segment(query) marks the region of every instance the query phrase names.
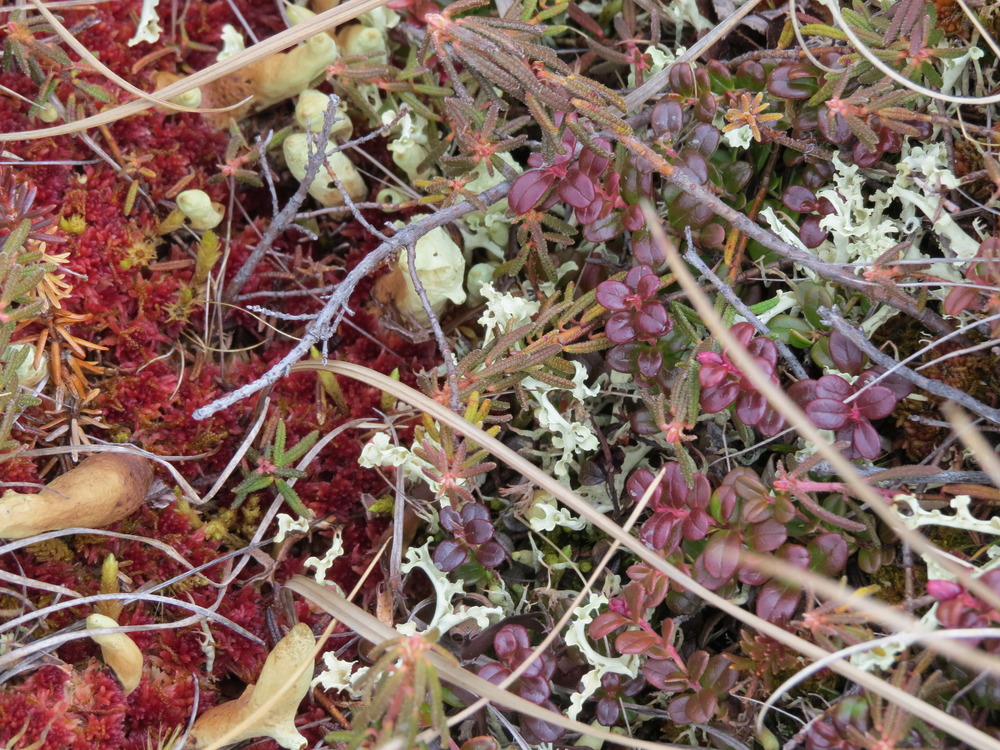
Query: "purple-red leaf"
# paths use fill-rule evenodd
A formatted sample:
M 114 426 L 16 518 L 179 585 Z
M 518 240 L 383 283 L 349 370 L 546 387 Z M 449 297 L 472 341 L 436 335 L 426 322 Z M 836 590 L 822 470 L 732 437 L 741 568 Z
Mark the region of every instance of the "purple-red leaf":
M 519 176 L 512 184 L 509 192 L 508 203 L 511 210 L 518 214 L 526 214 L 540 202 L 551 186 L 555 178 L 553 174 L 545 170 L 531 170 Z
M 860 375 L 865 363 L 865 354 L 845 336 L 838 331 L 832 331 L 829 340 L 829 351 L 831 359 L 840 371 L 852 375 Z
M 816 196 L 812 190 L 800 185 L 790 185 L 784 191 L 781 197 L 781 201 L 785 207 L 792 211 L 800 213 L 812 213 L 816 208 Z
M 643 675 L 650 684 L 667 692 L 676 692 L 684 690 L 687 686 L 687 680 L 685 675 L 672 660 L 665 659 L 649 659 L 643 665 L 642 669 Z
M 465 538 L 470 544 L 479 545 L 484 543 L 491 539 L 493 535 L 493 525 L 490 521 L 476 518 L 471 520 L 465 524 Z
M 615 343 L 625 343 L 634 340 L 638 334 L 633 315 L 627 312 L 618 312 L 611 316 L 608 320 L 605 326 L 605 332 L 608 338 Z
M 609 280 L 599 283 L 596 290 L 596 299 L 598 303 L 609 310 L 618 311 L 623 311 L 628 309 L 629 305 L 626 299 L 630 292 L 629 288 L 622 282 L 614 280 Z
M 787 530 L 785 525 L 773 519 L 769 519 L 760 523 L 750 526 L 746 533 L 747 542 L 752 550 L 760 552 L 770 552 L 781 546 L 787 538 Z
M 615 640 L 615 647 L 621 654 L 639 654 L 644 653 L 659 642 L 659 637 L 654 634 L 643 631 L 630 630 L 618 635 Z
M 557 188 L 558 194 L 563 201 L 575 209 L 580 209 L 590 205 L 594 200 L 596 194 L 594 185 L 590 178 L 577 168 L 570 168 L 563 180 L 559 181 Z
M 800 595 L 800 589 L 793 587 L 789 587 L 776 580 L 770 580 L 762 587 L 757 599 L 756 608 L 757 615 L 773 623 L 782 623 L 790 620 L 798 606 Z
M 734 574 L 739 565 L 742 547 L 740 535 L 734 531 L 716 531 L 711 537 L 702 554 L 705 570 L 711 575 L 717 578 L 729 578 Z
M 867 421 L 862 420 L 853 424 L 853 431 L 850 436 L 837 434 L 837 439 L 849 439 L 852 443 L 857 454 L 864 458 L 871 460 L 878 458 L 882 451 L 881 439 L 876 429 Z
M 599 640 L 605 637 L 617 629 L 629 623 L 629 621 L 624 615 L 611 611 L 598 614 L 588 626 L 588 635 L 595 640 Z
M 506 557 L 506 553 L 502 546 L 496 542 L 492 541 L 487 541 L 478 548 L 476 552 L 476 556 L 479 563 L 485 567 L 490 568 L 494 568 L 501 564 Z
M 896 395 L 887 387 L 876 385 L 861 392 L 855 400 L 856 407 L 862 416 L 870 420 L 880 419 L 889 415 L 895 407 L 897 400 Z
M 806 414 L 816 427 L 823 429 L 835 430 L 843 427 L 848 420 L 850 411 L 849 407 L 840 401 L 829 398 L 818 398 L 808 403 L 805 408 Z
M 438 568 L 444 572 L 449 572 L 454 570 L 467 562 L 469 558 L 469 551 L 457 541 L 448 539 L 441 542 L 435 550 L 433 557 L 433 561 Z

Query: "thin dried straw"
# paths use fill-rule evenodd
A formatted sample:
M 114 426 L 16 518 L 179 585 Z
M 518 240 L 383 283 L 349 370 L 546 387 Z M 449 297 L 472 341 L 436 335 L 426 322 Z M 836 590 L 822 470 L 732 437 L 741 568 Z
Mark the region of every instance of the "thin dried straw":
M 59 20 L 55 15 L 50 12 L 40 0 L 30 0 L 36 9 L 48 22 L 59 37 L 86 62 L 107 78 L 122 88 L 155 106 L 159 106 L 173 110 L 197 113 L 206 113 L 230 111 L 242 106 L 246 100 L 237 103 L 226 107 L 216 108 L 199 108 L 186 106 L 162 99 L 139 88 L 119 76 L 104 64 L 80 42 L 72 34 Z
M 388 0 L 350 0 L 340 6 L 324 12 L 303 23 L 279 33 L 235 55 L 165 87 L 157 92 L 162 99 L 169 100 L 198 87 L 205 85 L 237 71 L 242 68 L 354 18 L 359 15 L 384 5 Z M 152 101 L 139 99 L 77 121 L 43 129 L 10 133 L 0 133 L 0 142 L 31 140 L 67 135 L 114 122 L 129 116 L 145 111 L 156 104 Z
M 823 4 L 827 7 L 837 24 L 839 28 L 861 56 L 874 67 L 900 85 L 906 88 L 929 98 L 955 104 L 970 105 L 988 105 L 1000 102 L 1000 93 L 984 96 L 958 96 L 932 90 L 905 77 L 890 67 L 877 57 L 874 53 L 858 36 L 844 18 L 840 8 L 840 0 L 824 0 Z M 995 43 L 987 32 L 986 36 L 992 48 Z

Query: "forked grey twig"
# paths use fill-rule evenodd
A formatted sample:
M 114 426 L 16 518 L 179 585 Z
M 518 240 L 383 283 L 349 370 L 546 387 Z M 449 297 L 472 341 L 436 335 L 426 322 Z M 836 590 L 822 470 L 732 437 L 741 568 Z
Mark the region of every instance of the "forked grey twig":
M 338 120 L 336 113 L 340 100 L 336 95 L 331 95 L 325 112 L 321 129 L 318 133 L 310 134 L 310 144 L 315 146 L 315 151 L 309 150 L 305 173 L 298 188 L 281 211 L 274 216 L 264 235 L 244 262 L 224 291 L 222 300 L 232 304 L 264 256 L 279 236 L 291 227 L 295 226 L 294 221 L 298 211 L 308 194 L 308 190 L 329 156 L 328 145 L 329 136 L 333 126 Z M 265 162 L 265 176 L 269 183 L 271 179 Z M 258 144 L 262 155 L 267 142 Z
M 903 365 L 871 344 L 863 333 L 847 322 L 837 310 L 821 307 L 819 311 L 822 321 L 833 327 L 865 353 L 879 366 L 892 369 L 906 380 L 927 392 L 953 401 L 967 410 L 1000 425 L 1000 409 L 992 408 L 962 391 L 939 381 L 924 376 Z
M 414 243 L 434 228 L 442 226 L 478 209 L 471 201 L 464 201 L 449 207 L 439 210 L 400 229 L 395 235 L 372 251 L 351 270 L 340 284 L 298 342 L 278 363 L 256 380 L 194 411 L 193 419 L 202 420 L 275 383 L 285 374 L 291 366 L 307 355 L 313 344 L 324 342 L 334 334 L 344 316 L 351 313 L 347 306 L 351 295 L 359 282 L 366 277 L 391 256 L 409 243 Z M 478 202 L 491 205 L 507 195 L 510 188 L 509 182 L 503 182 L 477 195 Z

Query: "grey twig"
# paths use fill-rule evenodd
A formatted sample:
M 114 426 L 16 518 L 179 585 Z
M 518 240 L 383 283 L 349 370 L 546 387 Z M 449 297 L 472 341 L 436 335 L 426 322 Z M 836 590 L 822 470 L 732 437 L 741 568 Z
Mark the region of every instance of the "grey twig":
M 688 249 L 683 258 L 700 271 L 716 288 L 727 302 L 741 314 L 763 336 L 770 338 L 772 333 L 766 326 L 735 293 L 733 289 L 715 274 L 694 251 L 690 227 L 686 227 L 686 233 L 688 244 Z M 793 376 L 798 380 L 808 379 L 808 374 L 790 349 L 781 341 L 772 339 L 789 368 Z
M 269 131 L 265 136 L 256 138 L 256 149 L 258 153 L 261 164 L 261 168 L 272 199 L 272 214 L 277 215 L 280 211 L 280 209 L 273 175 L 267 160 L 267 148 L 273 137 L 273 131 Z
M 416 270 L 416 255 L 415 242 L 407 244 L 408 273 L 422 304 L 425 314 L 427 315 L 445 364 L 448 385 L 450 393 L 450 406 L 454 412 L 461 414 L 463 410 L 460 405 L 457 372 L 451 348 L 447 341 L 437 316 L 434 311 Z
M 280 212 L 274 216 L 264 235 L 230 282 L 223 294 L 223 302 L 233 303 L 257 266 L 279 236 L 294 224 L 294 220 L 299 209 L 307 196 L 309 188 L 328 158 L 327 148 L 331 129 L 337 120 L 336 110 L 340 100 L 332 94 L 325 111 L 321 131 L 315 134 L 315 140 L 310 139 L 316 150 L 309 153 L 307 161 L 305 174 L 298 188 Z
M 912 298 L 891 285 L 873 284 L 853 274 L 826 262 L 786 242 L 748 217 L 724 203 L 721 199 L 692 179 L 684 169 L 674 168 L 632 136 L 618 136 L 618 140 L 633 149 L 639 149 L 654 165 L 666 180 L 710 207 L 716 215 L 728 221 L 730 225 L 784 258 L 848 288 L 860 291 L 869 297 L 897 309 L 918 321 L 929 330 L 942 335 L 953 333 L 953 327 L 939 315 L 928 308 L 923 308 Z
M 273 317 L 278 320 L 293 321 L 310 320 L 315 317 L 315 313 L 293 314 L 288 314 L 277 311 L 258 305 L 248 305 L 247 308 L 249 311 L 257 313 L 266 317 Z
M 338 177 L 330 167 L 326 165 L 326 171 L 344 200 L 345 206 L 351 213 L 356 220 L 370 233 L 384 242 L 388 240 L 387 236 L 371 225 L 361 213 Z
M 916 467 L 912 474 L 902 473 L 893 473 L 891 477 L 880 480 L 877 475 L 885 471 L 883 467 L 858 465 L 857 470 L 860 475 L 868 479 L 870 483 L 877 484 L 888 482 L 894 485 L 905 484 L 935 485 L 952 484 L 990 484 L 992 480 L 987 472 L 979 471 L 940 471 L 936 473 L 925 473 L 915 470 L 926 467 Z M 821 461 L 813 466 L 810 471 L 820 475 L 835 475 L 836 471 L 830 466 L 829 462 Z
M 836 309 L 820 308 L 819 312 L 822 320 L 833 327 L 857 346 L 878 365 L 887 368 L 891 368 L 902 377 L 918 387 L 931 394 L 954 401 L 968 411 L 973 412 L 995 423 L 1000 425 L 1000 410 L 990 407 L 956 388 L 921 375 L 902 365 L 893 358 L 880 350 L 871 343 L 864 334 L 846 321 Z
M 338 286 L 296 345 L 277 364 L 256 380 L 196 410 L 192 416 L 197 420 L 204 419 L 261 390 L 272 385 L 287 372 L 288 368 L 307 354 L 311 346 L 332 336 L 343 318 L 349 311 L 347 307 L 350 296 L 359 282 L 400 249 L 410 243 L 414 243 L 432 229 L 442 226 L 478 209 L 471 201 L 464 201 L 435 212 L 400 229 L 395 235 L 366 255 Z M 508 194 L 511 184 L 503 182 L 478 195 L 478 200 L 490 206 Z
M 242 302 L 257 297 L 284 298 L 308 296 L 316 296 L 331 293 L 337 286 L 332 284 L 320 287 L 299 289 L 283 291 L 274 291 L 263 289 L 241 295 L 236 298 L 236 302 Z

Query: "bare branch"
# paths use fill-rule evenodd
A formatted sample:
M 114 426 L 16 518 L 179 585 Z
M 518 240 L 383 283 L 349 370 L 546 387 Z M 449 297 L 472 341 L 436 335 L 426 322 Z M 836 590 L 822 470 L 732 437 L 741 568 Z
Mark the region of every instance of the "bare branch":
M 433 229 L 453 221 L 477 209 L 471 201 L 463 202 L 438 211 L 400 229 L 395 235 L 368 254 L 343 280 L 307 329 L 299 342 L 273 367 L 258 379 L 194 411 L 192 416 L 197 420 L 202 420 L 261 390 L 274 384 L 297 362 L 307 354 L 311 346 L 332 336 L 345 314 L 349 314 L 348 303 L 350 296 L 359 282 L 400 249 L 417 240 Z M 509 182 L 503 182 L 479 194 L 478 199 L 489 206 L 507 196 L 510 188 Z
M 846 321 L 836 309 L 820 308 L 821 319 L 836 329 L 872 359 L 877 365 L 887 368 L 891 368 L 902 377 L 927 392 L 953 401 L 969 411 L 973 412 L 995 423 L 1000 425 L 1000 410 L 986 405 L 962 391 L 939 381 L 926 377 L 901 364 L 869 342 L 865 335 Z
M 442 329 L 438 318 L 427 296 L 426 291 L 416 271 L 416 256 L 415 243 L 408 243 L 406 247 L 408 263 L 408 270 L 409 276 L 420 299 L 425 313 L 428 317 L 432 329 L 445 364 L 448 385 L 450 392 L 450 405 L 453 411 L 460 414 L 464 411 L 461 406 L 455 362 L 454 356 Z
M 317 149 L 309 153 L 307 161 L 305 174 L 298 188 L 280 212 L 274 216 L 264 235 L 225 289 L 222 299 L 224 303 L 232 303 L 238 295 L 264 256 L 279 236 L 292 226 L 298 211 L 307 196 L 309 188 L 328 158 L 329 154 L 327 149 L 330 132 L 337 119 L 336 111 L 340 101 L 336 95 L 331 95 L 325 112 L 321 130 L 315 134 L 311 134 L 310 141 Z M 264 144 L 261 144 L 261 153 L 263 157 Z M 267 171 L 265 163 L 265 176 Z

